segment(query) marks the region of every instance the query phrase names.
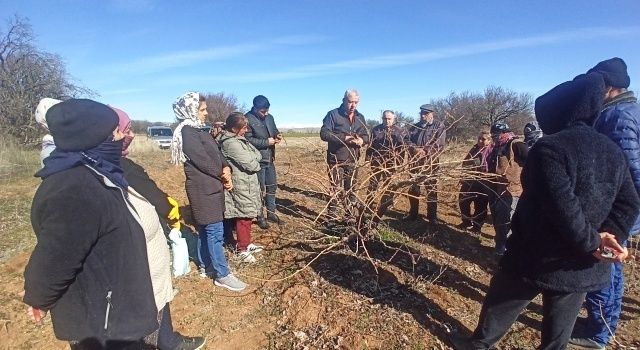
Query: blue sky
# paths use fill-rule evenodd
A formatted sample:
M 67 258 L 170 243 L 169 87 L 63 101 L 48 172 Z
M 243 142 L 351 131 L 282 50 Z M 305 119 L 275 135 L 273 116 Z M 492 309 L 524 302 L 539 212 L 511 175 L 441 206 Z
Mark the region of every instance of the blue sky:
M 640 0 L 597 1 L 593 0 L 533 1 L 492 0 L 480 1 L 360 1 L 308 0 L 248 1 L 60 0 L 56 1 L 0 0 L 3 21 L 16 14 L 30 19 L 40 47 L 63 56 L 70 73 L 77 81 L 99 93 L 97 100 L 124 109 L 132 118 L 156 121 L 173 121 L 172 102 L 186 91 L 231 93 L 248 106 L 255 95 L 262 94 L 271 100 L 271 112 L 280 126 L 318 126 L 327 111 L 338 106 L 345 88 L 357 88 L 361 95 L 360 111 L 368 118 L 377 119 L 383 109 L 399 110 L 409 115 L 417 115 L 419 105 L 454 91 L 480 91 L 490 85 L 497 85 L 536 96 L 586 70 L 601 60 L 616 56 L 623 58 L 628 64 L 633 88 L 640 79 Z

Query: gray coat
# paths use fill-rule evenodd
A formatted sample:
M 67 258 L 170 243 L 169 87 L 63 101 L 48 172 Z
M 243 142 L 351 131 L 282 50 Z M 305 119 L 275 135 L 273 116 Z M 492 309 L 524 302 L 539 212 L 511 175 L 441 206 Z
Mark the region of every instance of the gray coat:
M 257 173 L 260 169 L 260 162 L 262 155 L 245 137 L 236 135 L 225 130 L 221 135 L 219 139 L 221 146 L 222 153 L 232 169 L 232 175 L 233 189 L 230 191 L 225 191 L 225 218 L 252 218 L 257 217 L 262 210 L 261 190 L 258 179 Z

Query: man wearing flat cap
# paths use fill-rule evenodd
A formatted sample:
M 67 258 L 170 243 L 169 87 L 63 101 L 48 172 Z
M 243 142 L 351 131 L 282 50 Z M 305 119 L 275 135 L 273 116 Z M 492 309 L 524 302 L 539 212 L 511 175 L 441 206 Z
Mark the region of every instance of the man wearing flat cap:
M 408 135 L 409 139 L 410 161 L 414 176 L 419 179 L 409 190 L 409 194 L 410 210 L 408 215 L 403 218 L 406 220 L 414 220 L 418 219 L 419 198 L 421 194 L 421 186 L 425 186 L 427 191 L 427 214 L 426 218 L 432 223 L 437 223 L 437 180 L 433 175 L 438 170 L 439 155 L 445 146 L 446 132 L 444 124 L 440 121 L 434 119 L 435 106 L 431 104 L 425 104 L 420 107 L 420 121 L 414 124 L 410 127 Z M 420 179 L 427 176 L 426 180 Z
M 599 63 L 587 72 L 601 74 L 605 83 L 604 105 L 599 116 L 594 123 L 594 128 L 599 132 L 606 135 L 622 149 L 626 157 L 635 189 L 640 195 L 640 107 L 632 91 L 627 90 L 630 84 L 626 63 L 621 58 L 615 57 Z M 623 266 L 621 262 L 613 262 L 611 268 L 611 283 L 602 290 L 587 293 L 585 304 L 588 315 L 586 325 L 582 334 L 576 333 L 570 342 L 575 345 L 595 349 L 604 349 L 610 338 L 615 332 L 620 316 L 624 288 L 623 271 Z M 640 218 L 638 218 L 629 233 L 634 236 L 640 232 Z M 620 242 L 622 246 L 626 246 L 626 242 Z

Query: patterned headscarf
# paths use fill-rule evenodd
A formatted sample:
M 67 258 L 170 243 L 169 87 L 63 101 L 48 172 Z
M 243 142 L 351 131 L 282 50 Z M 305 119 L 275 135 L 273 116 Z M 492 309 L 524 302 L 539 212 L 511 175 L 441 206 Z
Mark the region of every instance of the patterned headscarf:
M 183 144 L 182 139 L 182 129 L 185 125 L 194 127 L 195 128 L 200 128 L 204 126 L 204 123 L 199 120 L 198 115 L 200 100 L 200 94 L 196 92 L 187 92 L 176 100 L 173 105 L 174 114 L 181 123 L 175 128 L 171 146 L 172 155 L 171 160 L 173 164 L 178 165 L 184 163 L 187 159 L 183 152 L 182 148 Z

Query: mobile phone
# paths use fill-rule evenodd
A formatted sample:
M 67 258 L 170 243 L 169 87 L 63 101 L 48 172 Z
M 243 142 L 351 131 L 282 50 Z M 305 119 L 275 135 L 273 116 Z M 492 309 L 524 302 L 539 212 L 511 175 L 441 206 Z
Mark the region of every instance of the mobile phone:
M 601 257 L 609 259 L 612 259 L 616 257 L 616 256 L 611 248 L 605 247 L 604 247 L 601 253 Z

